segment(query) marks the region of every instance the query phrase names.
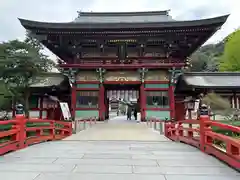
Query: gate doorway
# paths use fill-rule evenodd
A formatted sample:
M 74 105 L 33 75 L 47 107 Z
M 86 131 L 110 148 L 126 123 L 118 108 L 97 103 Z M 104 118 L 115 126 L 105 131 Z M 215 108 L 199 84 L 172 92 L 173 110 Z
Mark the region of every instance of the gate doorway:
M 108 119 L 112 117 L 110 116 L 122 115 L 126 115 L 127 109 L 127 108 L 129 105 L 134 108 L 137 108 L 137 111 L 140 112 L 140 84 L 135 85 L 123 84 L 106 84 L 104 85 L 105 91 L 105 106 L 106 110 L 105 119 Z

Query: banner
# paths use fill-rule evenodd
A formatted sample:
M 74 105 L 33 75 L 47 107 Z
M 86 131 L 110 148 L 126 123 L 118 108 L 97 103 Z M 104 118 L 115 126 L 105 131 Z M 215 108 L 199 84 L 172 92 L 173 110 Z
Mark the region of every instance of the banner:
M 64 102 L 60 102 L 60 105 L 61 109 L 64 119 L 64 120 L 69 121 L 71 120 L 71 115 L 70 110 L 68 104 L 69 103 Z

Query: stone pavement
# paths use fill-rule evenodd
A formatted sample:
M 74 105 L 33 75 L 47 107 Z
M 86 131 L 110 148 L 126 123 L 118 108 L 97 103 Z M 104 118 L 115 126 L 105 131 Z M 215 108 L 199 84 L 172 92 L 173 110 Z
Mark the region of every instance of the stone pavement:
M 146 128 L 145 124 L 138 123 L 137 124 L 135 120 L 128 121 L 126 120 L 126 116 L 118 116 L 113 118 L 107 122 L 103 123 L 99 123 L 88 129 L 84 131 L 82 131 L 67 138 L 65 140 L 69 141 L 70 140 L 78 141 L 81 140 L 110 140 L 117 141 L 115 140 L 122 141 L 126 140 L 139 141 L 168 141 L 168 139 L 164 136 L 156 132 L 155 134 L 151 129 Z
M 102 140 L 86 140 L 89 139 L 95 139 L 98 134 L 92 135 L 81 133 L 84 136 L 88 136 L 88 138 L 77 140 L 69 140 L 54 142 L 48 142 L 32 146 L 19 151 L 10 153 L 0 158 L 0 179 L 7 180 L 77 180 L 88 180 L 156 180 L 240 180 L 240 174 L 212 157 L 202 153 L 198 150 L 185 144 L 172 142 L 162 138 L 156 139 L 156 133 L 150 130 L 145 126 L 131 122 L 121 121 L 120 117 L 108 123 L 95 127 L 95 130 L 102 128 L 101 133 L 105 133 Z M 145 141 L 135 137 L 134 133 L 129 132 L 131 127 L 138 137 L 142 133 L 146 133 Z M 105 140 L 110 138 L 106 137 L 108 133 L 116 131 L 111 140 Z M 115 137 L 121 133 L 118 131 L 122 131 L 122 139 Z M 132 137 L 127 139 L 126 133 Z M 112 126 L 114 131 L 109 130 Z M 87 132 L 92 133 L 89 129 Z M 141 135 L 142 139 L 145 136 Z M 127 128 L 126 132 L 124 128 Z

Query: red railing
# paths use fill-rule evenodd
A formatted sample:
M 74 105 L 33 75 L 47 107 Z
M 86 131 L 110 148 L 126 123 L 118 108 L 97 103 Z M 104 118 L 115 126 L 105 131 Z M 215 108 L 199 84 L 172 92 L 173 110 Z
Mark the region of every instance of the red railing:
M 59 140 L 71 135 L 72 133 L 72 122 L 67 122 L 51 120 L 35 119 L 26 119 L 26 118 L 22 116 L 17 118 L 13 120 L 0 121 L 0 155 L 4 154 L 8 152 L 13 151 L 24 148 L 30 145 L 42 142 L 48 141 Z
M 228 131 L 240 134 L 240 127 L 230 125 L 215 121 L 210 120 L 209 116 L 201 116 L 199 120 L 186 120 L 175 122 L 165 122 L 165 136 L 174 141 L 179 141 L 196 147 L 200 149 L 201 151 L 214 156 L 235 168 L 240 169 L 240 141 L 239 137 L 234 137 L 223 134 L 213 129 L 216 128 L 223 130 L 228 130 Z

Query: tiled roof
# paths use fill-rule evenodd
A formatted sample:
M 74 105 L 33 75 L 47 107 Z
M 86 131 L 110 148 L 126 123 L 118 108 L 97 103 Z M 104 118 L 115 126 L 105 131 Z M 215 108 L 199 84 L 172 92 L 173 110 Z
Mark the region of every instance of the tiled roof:
M 205 88 L 210 87 L 218 88 L 224 87 L 235 88 L 240 87 L 240 73 L 234 73 L 230 72 L 222 73 L 213 73 L 203 72 L 201 73 L 186 73 L 179 77 L 180 82 L 181 81 L 183 81 L 188 85 L 189 85 L 193 87 L 201 87 Z
M 90 22 L 86 20 L 90 17 L 85 17 L 85 20 L 77 20 L 81 18 L 77 18 L 76 22 L 64 23 L 58 23 L 42 22 L 34 21 L 23 19 L 19 19 L 21 23 L 25 28 L 29 30 L 38 28 L 51 30 L 58 29 L 70 30 L 77 29 L 95 29 L 93 28 L 103 29 L 108 28 L 108 29 L 131 28 L 169 28 L 186 27 L 195 28 L 193 27 L 213 25 L 217 29 L 221 27 L 227 19 L 229 15 L 226 15 L 213 18 L 197 20 L 185 21 L 176 21 L 171 19 L 171 16 L 161 15 L 142 16 L 120 16 L 124 17 L 120 23 L 119 16 L 117 19 L 117 16 L 109 17 L 111 20 L 104 19 L 104 17 L 96 17 L 96 19 L 92 18 Z M 95 21 L 100 20 L 97 22 Z M 101 18 L 101 23 L 100 21 Z
M 64 77 L 60 75 L 59 76 L 55 76 L 43 77 L 39 77 L 39 81 L 35 83 L 32 84 L 31 87 L 47 87 L 58 86 L 64 81 Z

